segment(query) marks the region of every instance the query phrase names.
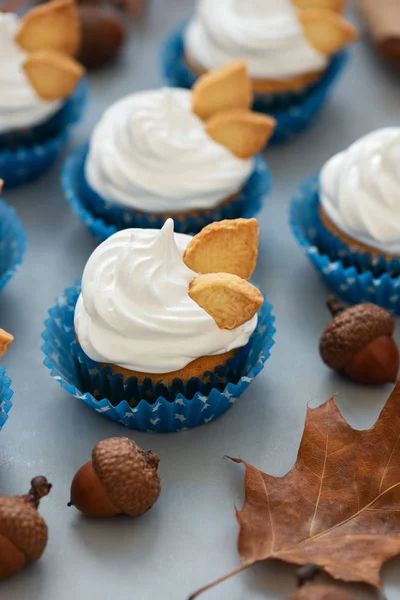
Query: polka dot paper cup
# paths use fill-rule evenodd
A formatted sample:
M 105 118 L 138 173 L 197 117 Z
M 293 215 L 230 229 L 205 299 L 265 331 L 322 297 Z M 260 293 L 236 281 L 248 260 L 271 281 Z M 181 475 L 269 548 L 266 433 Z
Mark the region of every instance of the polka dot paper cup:
M 1 430 L 8 418 L 8 414 L 11 408 L 12 404 L 11 399 L 13 395 L 13 391 L 11 388 L 11 378 L 7 377 L 5 368 L 0 366 L 0 430 Z
M 382 266 L 379 261 L 375 264 L 369 263 L 367 255 L 362 262 L 352 254 L 345 251 L 339 255 L 334 251 L 334 247 L 327 244 L 328 237 L 321 235 L 318 213 L 319 197 L 318 174 L 301 184 L 292 200 L 290 210 L 290 222 L 293 233 L 299 244 L 304 250 L 311 263 L 329 288 L 346 302 L 350 304 L 356 304 L 364 302 L 372 302 L 400 316 L 400 275 L 394 275 L 389 272 L 376 271 L 377 267 Z
M 149 378 L 139 384 L 134 376 L 125 382 L 120 374 L 112 375 L 110 367 L 101 368 L 98 364 L 88 358 L 76 342 L 73 321 L 75 307 L 80 291 L 80 281 L 75 286 L 67 289 L 57 300 L 56 304 L 49 312 L 49 317 L 45 323 L 43 351 L 45 355 L 44 363 L 51 375 L 66 391 L 103 417 L 140 431 L 173 432 L 193 428 L 216 419 L 229 409 L 241 396 L 256 376 L 260 373 L 269 357 L 274 341 L 274 319 L 271 306 L 266 300 L 258 314 L 258 324 L 247 345 L 236 353 L 235 357 L 212 372 L 204 374 L 203 379 L 191 378 L 186 384 L 176 378 L 169 387 L 160 382 L 154 385 Z
M 6 285 L 22 262 L 26 248 L 26 239 L 25 232 L 21 223 L 16 214 L 15 210 L 0 199 L 0 290 Z

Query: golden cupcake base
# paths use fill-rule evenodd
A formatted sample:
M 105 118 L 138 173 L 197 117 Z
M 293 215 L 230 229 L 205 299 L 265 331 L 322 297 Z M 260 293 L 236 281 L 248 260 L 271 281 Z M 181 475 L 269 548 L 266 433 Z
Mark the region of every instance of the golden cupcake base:
M 258 93 L 279 93 L 299 91 L 308 86 L 318 81 L 323 75 L 325 71 L 317 71 L 282 80 L 266 79 L 253 79 L 252 84 L 253 92 Z M 186 54 L 185 59 L 188 67 L 199 77 L 208 71 L 193 60 L 193 59 Z
M 325 228 L 332 234 L 350 247 L 351 249 L 360 253 L 370 253 L 373 259 L 384 256 L 386 261 L 389 262 L 394 258 L 400 258 L 400 255 L 385 254 L 377 249 L 362 243 L 343 232 L 332 222 L 326 214 L 321 205 L 320 205 L 318 209 L 320 219 Z

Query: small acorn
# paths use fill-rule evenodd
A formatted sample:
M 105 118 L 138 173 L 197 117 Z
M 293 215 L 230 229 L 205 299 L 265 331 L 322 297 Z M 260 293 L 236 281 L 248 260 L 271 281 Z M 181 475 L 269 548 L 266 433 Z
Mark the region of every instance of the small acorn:
M 112 12 L 92 4 L 83 4 L 77 7 L 80 21 L 82 42 L 77 58 L 87 69 L 96 69 L 101 67 L 116 56 L 121 48 L 125 38 L 125 30 L 120 18 Z
M 342 303 L 334 297 L 328 300 L 327 305 L 333 317 L 326 328 L 320 340 L 320 354 L 324 362 L 332 369 L 344 373 L 356 382 L 368 385 L 379 385 L 387 383 L 395 383 L 398 377 L 399 367 L 399 350 L 393 338 L 395 323 L 390 313 L 384 309 L 372 303 L 359 304 L 346 309 Z
M 97 443 L 92 452 L 92 460 L 84 464 L 78 471 L 74 477 L 71 486 L 71 498 L 69 506 L 74 506 L 86 516 L 98 518 L 104 518 L 122 514 L 130 516 L 140 516 L 151 508 L 159 496 L 161 489 L 160 481 L 157 471 L 159 460 L 158 456 L 151 451 L 145 452 L 133 441 L 124 437 L 120 437 L 106 439 Z
M 0 580 L 10 577 L 23 568 L 27 563 L 38 560 L 42 555 L 47 543 L 48 532 L 46 523 L 37 511 L 41 499 L 49 493 L 52 487 L 45 477 L 39 476 L 31 480 L 31 488 L 28 494 L 23 496 L 12 496 L 0 495 Z

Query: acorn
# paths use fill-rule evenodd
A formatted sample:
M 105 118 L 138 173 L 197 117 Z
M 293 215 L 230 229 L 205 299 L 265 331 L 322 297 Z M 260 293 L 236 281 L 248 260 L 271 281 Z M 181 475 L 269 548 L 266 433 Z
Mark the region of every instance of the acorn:
M 395 383 L 398 377 L 399 367 L 399 350 L 393 338 L 395 323 L 390 313 L 384 309 L 372 303 L 359 304 L 346 309 L 342 303 L 334 297 L 328 300 L 327 305 L 333 317 L 326 328 L 321 338 L 319 348 L 322 359 L 331 369 L 344 373 L 356 382 L 368 385 L 379 385 L 387 383 Z
M 330 586 L 314 585 L 308 585 L 301 588 L 296 592 L 290 596 L 289 596 L 288 600 L 354 600 L 353 596 L 348 595 L 347 593 L 339 588 Z
M 92 460 L 84 464 L 78 471 L 74 477 L 71 486 L 71 498 L 69 506 L 74 506 L 86 516 L 98 518 L 104 518 L 122 514 L 130 516 L 140 516 L 151 508 L 159 496 L 161 489 L 160 481 L 157 471 L 159 459 L 155 453 L 143 450 L 133 441 L 125 437 L 120 437 L 106 439 L 97 443 L 92 452 Z
M 116 57 L 122 46 L 125 39 L 125 30 L 120 18 L 111 12 L 91 4 L 83 4 L 77 7 L 80 21 L 82 43 L 77 58 L 87 69 L 96 69 L 101 67 L 111 60 Z
M 28 494 L 23 496 L 12 496 L 0 495 L 0 580 L 6 579 L 21 570 L 27 563 L 38 560 L 42 555 L 47 543 L 48 532 L 46 523 L 37 511 L 41 499 L 49 493 L 52 487 L 45 477 L 39 476 L 31 480 L 31 488 Z

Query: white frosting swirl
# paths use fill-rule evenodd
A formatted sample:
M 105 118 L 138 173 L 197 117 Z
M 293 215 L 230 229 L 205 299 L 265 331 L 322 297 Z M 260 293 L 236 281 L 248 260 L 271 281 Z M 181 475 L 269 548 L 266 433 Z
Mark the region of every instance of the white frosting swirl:
M 161 230 L 126 229 L 114 234 L 99 246 L 90 257 L 83 274 L 82 291 L 75 308 L 75 332 L 85 353 L 95 361 L 109 363 L 140 372 L 157 373 L 166 373 L 181 369 L 195 359 L 207 355 L 217 355 L 243 346 L 247 343 L 257 324 L 257 315 L 247 323 L 233 330 L 220 330 L 214 320 L 188 296 L 188 287 L 196 274 L 183 264 L 182 255 L 192 236 L 173 233 L 173 219 L 169 219 Z
M 304 35 L 295 9 L 289 0 L 199 0 L 197 11 L 186 30 L 184 39 L 185 49 L 188 57 L 207 70 L 217 68 L 234 59 L 246 59 L 249 75 L 254 79 L 272 79 L 281 80 L 311 72 L 322 70 L 326 67 L 328 59 L 311 46 Z
M 121 99 L 107 110 L 93 132 L 85 168 L 86 179 L 92 188 L 105 200 L 146 212 L 174 212 L 212 208 L 231 195 L 239 191 L 251 173 L 253 166 L 252 159 L 241 159 L 233 155 L 228 149 L 212 140 L 205 131 L 204 123 L 191 111 L 191 92 L 186 89 L 164 89 L 133 94 Z
M 392 127 L 375 131 L 361 138 L 347 149 L 331 158 L 322 169 L 320 176 L 320 198 L 323 209 L 332 222 L 345 233 L 363 244 L 377 249 L 387 254 L 400 255 L 400 128 Z
M 45 121 L 59 109 L 61 101 L 47 102 L 39 98 L 29 81 L 22 68 L 27 56 L 23 49 L 16 43 L 15 39 L 19 26 L 19 19 L 17 15 L 0 12 L 0 133 L 40 124 Z

